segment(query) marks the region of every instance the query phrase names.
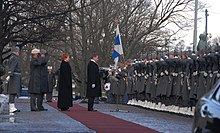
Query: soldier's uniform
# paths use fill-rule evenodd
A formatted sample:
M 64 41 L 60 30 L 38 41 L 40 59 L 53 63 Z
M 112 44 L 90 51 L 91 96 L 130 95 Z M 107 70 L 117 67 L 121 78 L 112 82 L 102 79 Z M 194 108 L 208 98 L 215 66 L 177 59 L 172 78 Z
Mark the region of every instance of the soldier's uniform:
M 118 79 L 116 78 L 114 73 L 115 73 L 114 71 L 111 77 L 110 75 L 110 86 L 111 84 L 109 92 L 107 93 L 109 93 L 109 97 L 111 97 L 110 100 L 111 98 L 111 103 L 116 103 L 116 97 L 115 97 L 117 94 L 117 89 L 119 88 L 118 85 Z
M 139 65 L 138 70 L 137 81 L 138 99 L 143 100 L 145 100 L 145 85 L 144 70 L 144 62 L 141 62 L 137 64 Z
M 181 96 L 182 101 L 182 105 L 185 105 L 186 106 L 189 100 L 189 88 L 188 90 L 189 82 L 189 78 L 188 80 L 189 72 L 189 59 L 185 58 L 183 59 L 181 59 L 182 72 L 180 76 L 181 76 L 181 88 L 179 94 L 180 98 Z
M 11 113 L 18 112 L 21 110 L 18 110 L 15 106 L 15 98 L 17 94 L 19 94 L 21 86 L 21 69 L 20 58 L 18 54 L 15 53 L 19 53 L 20 49 L 17 47 L 14 48 L 12 48 L 12 53 L 10 58 L 9 59 L 9 69 L 8 74 L 9 76 L 7 77 L 10 77 L 9 80 L 7 93 L 9 94 L 9 112 Z
M 151 81 L 149 86 L 150 90 L 151 100 L 155 100 L 156 96 L 156 92 L 157 80 L 157 75 L 158 77 L 157 73 L 157 69 L 156 62 L 154 61 L 149 63 L 150 65 L 150 72 L 149 70 L 151 77 L 150 75 Z
M 167 75 L 165 75 L 166 62 L 162 59 L 160 61 L 156 62 L 157 66 L 157 76 L 158 74 L 157 79 L 158 81 L 157 82 L 156 95 L 158 102 L 164 102 L 166 100 L 165 95 L 166 97 L 166 93 L 168 81 Z
M 129 65 L 127 68 L 128 73 L 127 80 L 127 88 L 128 98 L 130 99 L 134 98 L 132 97 L 134 93 L 133 93 L 132 89 L 133 91 L 133 80 L 134 70 L 134 66 L 133 65 Z
M 180 74 L 182 70 L 181 68 L 180 59 L 178 58 L 174 58 L 175 65 L 175 69 L 173 75 L 174 76 L 173 79 L 173 85 L 172 96 L 177 97 L 179 90 L 180 92 L 181 84 L 181 75 Z
M 217 51 L 215 54 L 211 56 L 211 57 L 213 61 L 213 68 L 212 66 L 213 73 L 212 82 L 211 83 L 212 87 L 213 87 L 220 77 L 220 55 Z
M 163 70 L 163 66 L 162 61 L 157 61 L 156 64 L 156 70 L 157 80 L 156 93 L 156 97 L 160 99 L 161 98 L 161 94 L 163 88 L 164 90 L 163 85 L 163 77 L 164 75 Z
M 166 60 L 167 64 L 167 70 L 166 68 L 168 76 L 168 80 L 167 89 L 166 88 L 167 92 L 166 90 L 166 95 L 169 99 L 172 95 L 173 85 L 173 79 L 175 76 L 174 77 L 175 73 L 174 75 L 175 71 L 175 65 L 176 65 L 174 61 L 175 60 L 170 58 Z
M 198 70 L 199 74 L 198 81 L 197 96 L 197 99 L 201 98 L 205 93 L 206 92 L 207 84 L 207 78 L 208 74 L 207 76 L 206 65 L 207 67 L 206 61 L 204 57 L 199 57 L 197 61 L 198 61 Z
M 209 91 L 210 90 L 212 86 L 213 74 L 213 69 L 212 71 L 213 67 L 214 63 L 213 65 L 214 61 L 213 63 L 212 53 L 209 54 L 205 56 L 204 57 L 206 61 L 207 66 L 206 64 L 207 81 L 206 79 L 207 83 L 207 87 L 205 93 Z
M 138 92 L 138 87 L 137 80 L 138 76 L 137 78 L 139 69 L 139 64 L 137 63 L 134 64 L 134 69 L 133 82 L 133 88 L 132 92 L 133 92 L 136 98 L 137 98 Z
M 197 57 L 196 55 L 192 55 L 190 60 L 189 61 L 190 79 L 190 93 L 189 98 L 192 99 L 196 99 L 196 92 L 198 83 L 197 79 L 198 81 L 198 72 L 197 67 L 198 69 L 197 64 L 198 66 L 197 61 Z
M 152 67 L 150 63 L 151 62 L 153 62 L 151 60 L 149 61 L 145 64 L 145 91 L 146 99 L 149 100 L 150 100 L 151 96 L 150 85 L 151 87 L 152 79 L 152 75 L 151 70 L 152 72 Z

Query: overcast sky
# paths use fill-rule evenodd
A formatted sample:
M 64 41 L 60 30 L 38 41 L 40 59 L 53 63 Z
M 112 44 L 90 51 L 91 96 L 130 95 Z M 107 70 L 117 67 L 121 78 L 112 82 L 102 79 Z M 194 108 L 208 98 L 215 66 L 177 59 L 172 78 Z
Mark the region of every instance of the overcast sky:
M 208 11 L 209 16 L 208 17 L 208 25 L 207 32 L 210 33 L 211 33 L 213 39 L 214 38 L 220 35 L 220 0 L 198 0 L 201 2 L 207 3 L 207 8 L 206 8 L 202 11 L 198 12 L 198 17 L 202 19 L 198 21 L 198 30 L 197 28 L 198 34 L 198 38 L 201 33 L 204 33 L 205 29 L 205 9 L 209 10 Z M 193 41 L 193 30 L 188 32 L 190 33 L 188 34 L 187 34 L 185 42 L 186 42 L 186 45 L 192 43 Z M 197 40 L 199 41 L 199 37 Z
M 212 34 L 213 31 L 213 35 L 218 36 L 220 36 L 220 1 L 218 0 L 210 0 L 210 2 L 213 2 L 212 7 L 210 9 L 209 18 L 208 16 L 209 20 L 208 18 L 209 23 L 208 26 L 209 24 L 209 29 Z
M 208 17 L 208 33 L 211 33 L 213 37 L 220 36 L 220 0 L 202 0 L 206 2 L 207 2 L 208 6 L 207 4 L 208 7 L 207 8 L 209 16 Z M 203 24 L 204 25 L 205 23 L 205 14 L 204 12 L 201 14 L 200 12 L 200 15 L 202 15 L 204 16 L 202 20 L 204 20 L 199 24 Z M 206 26 L 202 26 L 204 27 Z

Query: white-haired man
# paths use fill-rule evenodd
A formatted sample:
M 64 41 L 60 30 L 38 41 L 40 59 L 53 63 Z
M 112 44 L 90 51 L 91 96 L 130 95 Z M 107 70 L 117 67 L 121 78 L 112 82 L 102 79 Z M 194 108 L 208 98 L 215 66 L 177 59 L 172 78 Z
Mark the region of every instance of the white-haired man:
M 52 102 L 52 95 L 53 89 L 56 83 L 55 76 L 54 72 L 53 71 L 52 66 L 48 66 L 48 92 L 46 94 L 46 98 L 47 102 Z

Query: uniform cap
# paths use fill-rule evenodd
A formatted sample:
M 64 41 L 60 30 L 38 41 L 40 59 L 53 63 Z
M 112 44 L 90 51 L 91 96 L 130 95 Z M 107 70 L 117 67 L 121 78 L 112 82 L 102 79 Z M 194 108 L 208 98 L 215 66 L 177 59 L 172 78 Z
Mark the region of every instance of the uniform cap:
M 33 54 L 37 54 L 40 53 L 40 50 L 38 49 L 34 49 L 30 52 Z

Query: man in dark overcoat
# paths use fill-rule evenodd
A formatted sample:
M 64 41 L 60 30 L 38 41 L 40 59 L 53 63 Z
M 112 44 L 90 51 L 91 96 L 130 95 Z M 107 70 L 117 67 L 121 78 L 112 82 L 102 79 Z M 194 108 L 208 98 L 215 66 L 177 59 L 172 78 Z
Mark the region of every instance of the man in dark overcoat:
M 9 81 L 8 86 L 9 102 L 9 112 L 11 113 L 17 112 L 21 111 L 19 110 L 15 107 L 15 98 L 18 92 L 20 92 L 21 84 L 21 65 L 20 61 L 19 52 L 20 51 L 19 47 L 16 47 L 12 48 L 12 53 L 9 59 L 9 68 L 8 75 L 9 75 L 6 79 Z
M 40 50 L 38 49 L 33 49 L 31 52 L 32 56 L 30 64 L 30 79 L 29 81 L 28 90 L 30 94 L 30 103 L 31 111 L 41 111 L 42 92 L 41 91 L 41 70 L 42 58 L 40 54 Z
M 99 61 L 99 56 L 97 54 L 93 54 L 91 59 L 87 66 L 87 87 L 86 96 L 88 99 L 88 111 L 95 111 L 93 107 L 94 103 L 95 96 L 96 97 L 101 97 L 101 83 L 99 71 L 99 67 L 97 63 L 98 59 Z
M 45 94 L 49 91 L 48 84 L 48 68 L 47 70 L 48 65 L 47 65 L 49 60 L 49 56 L 46 50 L 42 49 L 40 50 L 41 56 L 41 69 L 40 67 L 41 73 L 40 72 L 41 76 L 40 74 L 41 79 L 40 77 L 41 83 L 41 95 L 39 109 L 43 111 L 47 111 L 48 110 L 44 108 L 43 105 L 44 94 Z

